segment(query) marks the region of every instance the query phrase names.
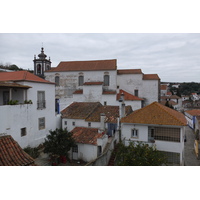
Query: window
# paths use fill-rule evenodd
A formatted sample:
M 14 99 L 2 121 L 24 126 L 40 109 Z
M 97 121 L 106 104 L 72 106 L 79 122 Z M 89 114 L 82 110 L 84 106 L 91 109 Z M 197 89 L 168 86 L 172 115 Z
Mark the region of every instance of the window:
M 138 138 L 138 130 L 136 129 L 132 129 L 132 137 Z
M 134 90 L 134 95 L 138 97 L 138 90 Z
M 21 137 L 25 136 L 26 134 L 26 128 L 21 128 Z
M 38 64 L 37 67 L 37 74 L 41 74 L 41 64 Z
M 56 86 L 59 86 L 60 84 L 60 77 L 58 76 L 55 77 L 55 82 Z
M 84 76 L 80 75 L 82 76 L 79 76 L 79 81 L 78 79 L 79 83 L 78 81 L 79 85 L 79 86 L 83 86 L 84 80 Z
M 88 122 L 88 127 L 91 127 L 91 122 Z
M 38 91 L 38 93 L 37 100 L 38 98 L 37 104 L 37 108 L 40 109 L 44 109 L 46 107 L 45 96 L 45 92 L 43 91 Z
M 109 86 L 109 75 L 104 75 L 104 86 Z
M 67 121 L 65 121 L 64 124 L 67 125 Z
M 154 130 L 154 139 L 156 140 L 167 141 L 176 142 L 180 142 L 180 129 L 178 128 L 169 128 L 165 127 L 167 128 L 163 127 L 164 128 L 159 127 L 155 127 Z
M 75 122 L 72 122 L 72 125 L 75 126 Z
M 78 145 L 74 145 L 76 146 L 72 147 L 72 152 L 78 153 Z
M 107 105 L 107 101 L 104 101 L 104 106 L 106 106 Z
M 38 120 L 39 126 L 39 130 L 44 129 L 45 129 L 45 118 L 43 117 L 44 118 L 39 118 Z

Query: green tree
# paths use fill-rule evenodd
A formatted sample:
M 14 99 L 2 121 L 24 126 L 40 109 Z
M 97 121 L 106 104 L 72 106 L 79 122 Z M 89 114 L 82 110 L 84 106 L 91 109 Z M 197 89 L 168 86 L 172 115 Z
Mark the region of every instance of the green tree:
M 121 143 L 119 146 L 119 150 L 117 152 L 117 165 L 122 166 L 159 166 L 163 164 L 166 164 L 166 158 L 163 153 L 159 151 L 155 148 L 141 142 L 130 142 L 129 146 L 126 146 Z
M 53 155 L 53 154 L 61 156 L 65 156 L 68 157 L 68 152 L 71 148 L 72 147 L 76 145 L 75 141 L 72 136 L 72 133 L 62 129 L 57 129 L 53 131 L 49 131 L 50 133 L 45 140 L 44 145 L 44 153 L 49 153 Z

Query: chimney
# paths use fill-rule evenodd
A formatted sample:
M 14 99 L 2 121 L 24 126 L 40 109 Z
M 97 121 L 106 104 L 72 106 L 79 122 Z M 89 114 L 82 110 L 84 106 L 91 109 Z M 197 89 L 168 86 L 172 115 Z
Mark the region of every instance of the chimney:
M 125 117 L 125 104 L 126 103 L 122 102 L 121 107 L 121 118 Z
M 124 102 L 124 93 L 122 91 L 121 96 L 119 100 L 119 102 Z
M 100 130 L 101 132 L 105 131 L 105 119 L 106 117 L 104 113 L 101 113 L 100 116 Z

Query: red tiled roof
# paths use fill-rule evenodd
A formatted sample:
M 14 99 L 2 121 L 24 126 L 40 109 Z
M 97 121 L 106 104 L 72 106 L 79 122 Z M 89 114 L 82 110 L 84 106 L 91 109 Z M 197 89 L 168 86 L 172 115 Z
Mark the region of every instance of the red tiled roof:
M 26 88 L 24 89 L 32 88 L 30 86 L 18 84 L 17 83 L 9 82 L 3 81 L 5 82 L 0 82 L 0 87 L 4 87 L 8 88 L 6 87 L 17 88 Z
M 190 110 L 184 111 L 187 113 L 193 116 L 200 116 L 200 109 L 192 109 L 194 110 Z
M 120 89 L 119 93 L 118 93 L 116 98 L 117 98 L 118 101 L 121 97 L 122 92 L 124 95 L 124 100 L 127 101 L 142 101 L 143 99 L 133 95 L 121 89 Z
M 170 103 L 168 104 L 173 106 L 178 104 L 177 103 L 171 100 L 167 102 Z M 164 100 L 160 102 L 162 105 L 165 105 L 167 101 L 165 100 Z
M 52 70 L 46 71 L 47 72 L 53 72 L 70 71 L 93 71 L 110 70 L 116 70 L 116 65 L 117 60 L 115 59 L 111 60 L 101 60 L 83 61 L 76 61 L 60 62 L 58 66 L 55 68 L 50 69 Z
M 143 76 L 143 80 L 160 80 L 159 76 L 156 74 L 144 74 Z
M 149 105 L 143 108 L 138 110 L 123 118 L 122 118 L 121 122 L 124 123 L 146 124 L 159 125 L 169 125 L 182 126 L 186 126 L 187 124 L 185 117 L 183 114 L 177 111 L 162 105 L 161 104 L 157 102 L 154 102 Z
M 109 94 L 107 95 L 112 94 L 112 95 L 117 93 L 116 92 L 116 91 L 103 90 L 102 94 Z
M 42 83 L 55 84 L 51 82 L 50 82 L 39 77 L 27 71 L 16 71 L 14 72 L 2 72 L 0 75 L 0 81 L 15 81 L 13 82 L 20 81 L 25 81 L 38 82 Z
M 172 95 L 168 98 L 173 99 L 179 99 L 182 98 L 176 95 Z
M 123 74 L 143 74 L 141 70 L 142 69 L 126 69 L 122 70 L 117 70 L 117 73 L 118 75 Z
M 62 117 L 62 118 L 77 119 L 86 119 L 94 110 L 100 106 L 102 106 L 102 104 L 98 102 L 75 102 L 71 104 L 63 110 L 61 111 Z
M 77 90 L 72 94 L 83 94 L 83 90 Z
M 9 135 L 5 135 L 7 136 L 1 136 L 0 139 L 0 166 L 26 166 L 35 165 L 34 160 L 34 159 L 25 152 L 23 150 L 15 140 Z
M 102 85 L 104 83 L 102 82 L 86 82 L 82 85 Z
M 167 90 L 167 85 L 161 85 L 160 88 L 162 90 Z
M 73 138 L 75 139 L 76 143 L 89 144 L 93 145 L 97 145 L 97 140 L 98 138 L 102 138 L 103 134 L 102 133 L 98 133 L 98 129 L 96 128 L 86 128 L 80 127 L 76 127 L 71 131 L 73 134 Z
M 100 122 L 100 114 L 103 113 L 105 114 L 106 118 L 105 122 L 110 123 L 117 123 L 117 118 L 119 118 L 119 106 L 102 106 L 100 107 L 99 107 L 92 113 L 86 118 L 86 121 L 95 122 Z M 125 110 L 126 115 L 130 114 L 132 111 L 132 110 L 131 106 L 127 106 L 126 105 Z

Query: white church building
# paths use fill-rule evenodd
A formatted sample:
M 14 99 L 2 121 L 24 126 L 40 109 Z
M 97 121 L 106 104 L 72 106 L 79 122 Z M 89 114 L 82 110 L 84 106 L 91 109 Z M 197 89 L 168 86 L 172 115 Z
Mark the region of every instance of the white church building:
M 117 59 L 107 60 L 101 60 L 79 61 L 63 61 L 59 63 L 57 67 L 51 67 L 50 60 L 46 60 L 46 57 L 43 57 L 43 62 L 47 64 L 38 64 L 36 57 L 34 62 L 35 68 L 35 74 L 41 76 L 41 72 L 44 72 L 44 78 L 49 81 L 56 83 L 55 93 L 55 97 L 57 110 L 59 112 L 74 102 L 95 102 L 99 101 L 102 105 L 119 105 L 119 99 L 117 98 L 120 94 L 121 90 L 125 91 L 125 103 L 129 103 L 126 105 L 132 105 L 133 110 L 139 109 L 155 101 L 160 102 L 160 77 L 156 74 L 145 74 L 139 69 L 117 69 Z M 43 48 L 41 54 L 44 54 Z M 43 69 L 40 67 L 43 66 Z M 36 70 L 41 69 L 38 71 Z

